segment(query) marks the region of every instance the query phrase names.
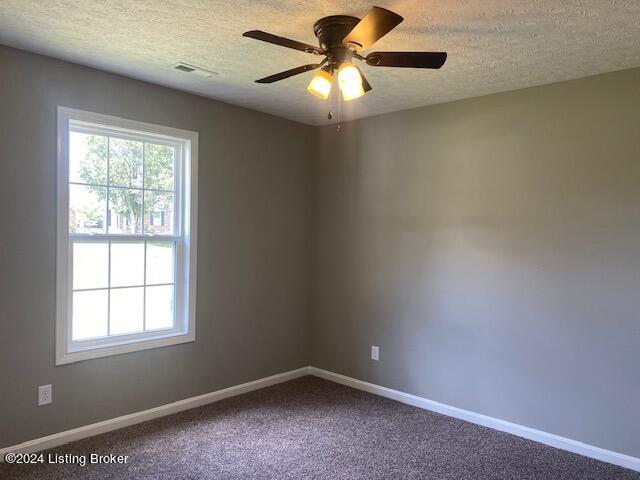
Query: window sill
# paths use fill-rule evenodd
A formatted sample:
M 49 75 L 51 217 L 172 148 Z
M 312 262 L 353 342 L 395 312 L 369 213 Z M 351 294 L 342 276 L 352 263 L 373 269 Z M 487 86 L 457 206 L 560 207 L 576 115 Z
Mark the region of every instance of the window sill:
M 69 350 L 65 353 L 56 357 L 56 366 L 63 365 L 86 360 L 151 349 L 191 342 L 195 341 L 195 332 L 187 334 L 173 334 L 122 343 L 115 343 L 109 344 L 99 347 L 92 347 L 91 349 L 75 350 Z

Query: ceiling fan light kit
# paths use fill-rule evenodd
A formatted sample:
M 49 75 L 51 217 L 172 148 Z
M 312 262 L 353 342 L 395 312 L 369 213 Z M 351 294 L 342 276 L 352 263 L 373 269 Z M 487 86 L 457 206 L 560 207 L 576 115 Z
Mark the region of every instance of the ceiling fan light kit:
M 333 77 L 330 71 L 327 67 L 323 67 L 320 71 L 316 73 L 308 85 L 307 90 L 312 94 L 322 99 L 326 99 L 329 97 L 332 85 Z
M 305 65 L 256 80 L 257 83 L 273 83 L 311 70 L 322 69 L 313 76 L 306 90 L 319 98 L 327 99 L 330 93 L 335 72 L 337 72 L 338 85 L 345 101 L 358 98 L 372 89 L 361 69 L 352 63 L 353 58 L 372 67 L 394 67 L 439 69 L 446 60 L 447 54 L 443 52 L 373 52 L 363 57 L 359 52 L 368 48 L 403 21 L 401 16 L 384 8 L 373 7 L 363 19 L 350 16 L 338 15 L 325 17 L 314 23 L 314 31 L 319 43 L 319 48 L 314 46 L 257 30 L 245 32 L 243 36 L 294 49 L 319 56 L 326 57 L 319 63 Z
M 349 62 L 345 62 L 339 67 L 338 74 L 338 82 L 344 101 L 348 101 L 359 97 L 365 94 L 362 83 L 362 77 L 357 67 Z

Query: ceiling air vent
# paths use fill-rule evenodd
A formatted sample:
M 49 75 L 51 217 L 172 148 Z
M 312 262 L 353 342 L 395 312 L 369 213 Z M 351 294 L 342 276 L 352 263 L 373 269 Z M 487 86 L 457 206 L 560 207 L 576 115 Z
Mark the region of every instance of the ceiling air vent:
M 217 74 L 217 72 L 212 71 L 192 65 L 180 62 L 171 66 L 172 69 L 182 72 L 196 75 L 207 78 Z

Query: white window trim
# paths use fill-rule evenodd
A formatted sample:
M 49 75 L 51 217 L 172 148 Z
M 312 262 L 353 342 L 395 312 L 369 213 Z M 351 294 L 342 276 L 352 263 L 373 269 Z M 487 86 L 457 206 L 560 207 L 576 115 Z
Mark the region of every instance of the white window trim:
M 57 201 L 56 330 L 56 366 L 89 359 L 195 341 L 196 314 L 197 194 L 198 135 L 199 133 L 58 106 L 57 113 Z M 182 298 L 180 308 L 176 297 L 176 328 L 110 338 L 109 342 L 97 346 L 90 341 L 71 342 L 71 324 L 70 319 L 72 286 L 69 223 L 69 191 L 68 187 L 69 173 L 69 121 L 108 127 L 112 130 L 133 131 L 137 134 L 163 138 L 170 143 L 180 143 L 185 161 L 179 162 L 181 171 L 176 173 L 176 182 L 180 182 L 183 194 L 179 196 L 190 201 L 178 203 L 177 192 L 174 217 L 181 217 L 181 221 L 173 220 L 178 225 L 182 225 L 182 249 L 176 248 L 176 258 L 181 254 L 183 269 L 176 269 L 175 276 L 177 296 Z M 100 241 L 100 235 L 91 235 L 88 240 Z M 147 235 L 147 237 L 161 239 L 164 235 Z M 117 235 L 124 240 L 131 236 Z M 84 343 L 81 348 L 76 343 Z

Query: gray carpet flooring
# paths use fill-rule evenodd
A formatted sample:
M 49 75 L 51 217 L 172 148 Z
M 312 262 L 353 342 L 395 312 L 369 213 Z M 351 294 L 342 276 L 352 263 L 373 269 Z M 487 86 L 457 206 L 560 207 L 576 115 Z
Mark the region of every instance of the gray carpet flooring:
M 640 479 L 638 473 L 459 420 L 409 406 L 313 377 L 304 377 L 299 379 L 191 410 L 80 441 L 46 452 L 59 455 L 120 454 L 129 456 L 128 463 L 121 465 L 0 465 L 0 479 L 172 479 L 429 479 L 500 479 L 537 480 Z

